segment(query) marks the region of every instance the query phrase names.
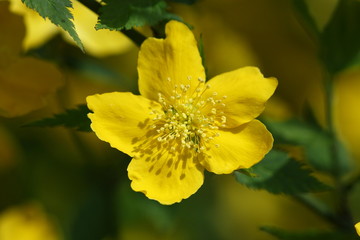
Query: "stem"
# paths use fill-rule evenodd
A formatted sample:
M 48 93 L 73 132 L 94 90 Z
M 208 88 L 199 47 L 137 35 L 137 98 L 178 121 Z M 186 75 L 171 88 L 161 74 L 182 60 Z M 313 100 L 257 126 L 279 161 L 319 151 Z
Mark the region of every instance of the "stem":
M 133 29 L 128 29 L 130 30 L 124 29 L 123 29 L 119 31 L 129 38 L 130 38 L 139 48 L 145 39 L 146 41 L 146 37 L 139 32 Z M 89 9 L 95 13 L 98 14 L 102 6 L 101 4 L 93 0 L 77 0 Z
M 328 207 L 327 205 L 322 202 L 318 199 L 310 195 L 306 195 L 302 194 L 304 195 L 294 195 L 293 198 L 304 205 L 305 206 L 309 209 L 317 214 L 322 218 L 327 221 L 337 226 L 342 227 L 342 223 L 336 216 Z
M 340 179 L 341 175 L 340 162 L 339 163 L 338 152 L 338 147 L 335 127 L 333 119 L 334 97 L 334 83 L 333 79 L 327 71 L 324 81 L 325 95 L 325 110 L 326 124 L 328 129 L 328 133 L 331 139 L 330 150 L 332 154 L 331 153 L 332 161 L 332 171 L 335 181 L 338 183 Z
M 139 47 L 140 47 L 142 43 L 146 40 L 146 37 L 139 32 L 133 29 L 125 30 L 127 29 L 122 29 L 121 32 L 129 38 Z
M 99 14 L 99 11 L 102 6 L 100 3 L 93 0 L 79 0 L 77 1 L 81 3 L 85 6 L 92 11 L 97 14 Z
M 328 128 L 328 132 L 331 139 L 330 149 L 332 161 L 332 172 L 335 183 L 335 202 L 337 217 L 341 223 L 340 227 L 345 230 L 353 228 L 353 223 L 351 214 L 350 210 L 348 206 L 348 197 L 346 189 L 344 185 L 341 180 L 342 175 L 341 168 L 341 164 L 339 156 L 339 146 L 337 137 L 336 130 L 333 118 L 334 100 L 334 80 L 332 75 L 327 71 L 324 81 L 325 93 L 325 103 L 326 119 L 326 123 Z
M 360 183 L 360 172 L 358 172 L 352 176 L 344 185 L 344 190 L 348 192 L 352 190 L 356 184 Z

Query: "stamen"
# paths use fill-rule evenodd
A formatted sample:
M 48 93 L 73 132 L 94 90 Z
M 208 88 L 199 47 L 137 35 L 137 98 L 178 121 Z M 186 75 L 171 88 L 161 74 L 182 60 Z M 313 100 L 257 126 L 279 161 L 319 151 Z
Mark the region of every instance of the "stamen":
M 170 140 L 179 140 L 181 148 L 191 149 L 196 153 L 201 153 L 208 149 L 207 145 L 216 137 L 220 136 L 218 131 L 219 127 L 224 127 L 226 123 L 226 118 L 222 109 L 226 105 L 221 101 L 227 97 L 223 95 L 220 100 L 217 92 L 212 92 L 211 96 L 205 99 L 203 98 L 203 94 L 210 88 L 210 84 L 205 84 L 205 80 L 198 77 L 198 85 L 190 92 L 191 84 L 186 84 L 174 85 L 171 95 L 167 100 L 162 93 L 158 93 L 158 101 L 162 107 L 162 111 L 152 109 L 149 115 L 154 115 L 153 119 L 154 123 L 150 126 L 157 131 L 157 141 L 162 144 Z M 168 148 L 170 152 L 174 152 L 176 149 L 175 145 Z M 187 76 L 188 81 L 192 80 L 192 76 Z M 218 148 L 220 144 L 212 144 Z M 166 80 L 171 81 L 170 76 Z
M 204 83 L 205 83 L 205 80 L 200 77 L 198 79 L 199 82 Z

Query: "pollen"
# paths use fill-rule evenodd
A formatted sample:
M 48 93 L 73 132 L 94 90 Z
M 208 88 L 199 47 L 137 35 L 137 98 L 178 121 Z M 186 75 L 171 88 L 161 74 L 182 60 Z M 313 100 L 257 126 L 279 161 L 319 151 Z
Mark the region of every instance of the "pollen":
M 150 113 L 154 122 L 152 128 L 156 130 L 157 135 L 156 140 L 161 143 L 171 140 L 178 140 L 182 149 L 191 149 L 196 153 L 200 153 L 205 151 L 212 147 L 218 148 L 221 146 L 214 143 L 214 138 L 221 136 L 218 130 L 222 127 L 226 127 L 226 116 L 224 116 L 224 109 L 225 105 L 222 101 L 226 99 L 226 96 L 221 96 L 216 92 L 211 92 L 211 88 L 209 84 L 205 83 L 205 80 L 199 77 L 196 86 L 191 86 L 197 81 L 190 81 L 197 78 L 188 75 L 186 80 L 191 84 L 174 84 L 170 96 L 166 96 L 162 93 L 158 93 L 158 101 L 162 107 L 162 111 L 151 110 Z M 174 81 L 169 76 L 166 81 Z M 175 151 L 175 147 L 171 146 L 171 151 Z M 204 95 L 209 96 L 211 97 L 204 97 Z M 205 94 L 208 90 L 209 93 Z

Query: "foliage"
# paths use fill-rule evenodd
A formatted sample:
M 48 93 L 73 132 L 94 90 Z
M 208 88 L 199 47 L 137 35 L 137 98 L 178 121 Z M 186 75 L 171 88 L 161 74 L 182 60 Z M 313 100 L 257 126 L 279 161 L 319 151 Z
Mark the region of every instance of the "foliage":
M 38 12 L 43 18 L 47 18 L 51 20 L 55 25 L 59 26 L 69 33 L 70 35 L 81 49 L 83 50 L 83 46 L 77 34 L 72 21 L 73 16 L 69 9 L 73 6 L 70 0 L 22 0 L 23 3 L 28 7 Z
M 287 144 L 301 146 L 304 152 L 305 158 L 315 169 L 329 173 L 334 173 L 332 158 L 332 143 L 330 134 L 315 124 L 311 124 L 295 119 L 284 121 L 274 121 L 264 120 L 267 126 L 273 134 L 276 144 Z M 344 175 L 349 169 L 349 160 L 343 145 L 340 141 L 337 141 L 338 146 L 341 151 L 338 153 L 341 160 L 340 169 L 336 169 Z
M 344 0 L 340 1 L 331 19 L 320 36 L 322 49 L 321 55 L 322 59 L 330 71 L 335 73 L 341 71 L 354 61 L 355 58 L 359 56 L 360 48 L 360 24 L 358 24 L 360 21 L 360 2 L 352 0 Z
M 318 41 L 320 49 L 320 56 L 328 71 L 332 73 L 337 73 L 350 66 L 359 64 L 360 54 L 360 24 L 358 24 L 360 21 L 360 2 L 356 0 L 340 0 L 330 20 L 325 26 L 324 30 L 322 32 L 317 28 L 314 20 L 310 13 L 305 0 L 293 0 L 294 6 L 302 16 L 301 20 L 305 21 L 307 26 Z
M 63 113 L 56 114 L 52 117 L 46 118 L 33 122 L 29 123 L 24 126 L 31 127 L 53 127 L 62 126 L 70 128 L 74 128 L 75 130 L 82 131 L 91 131 L 90 124 L 90 120 L 87 116 L 87 115 L 90 111 L 85 104 L 84 105 L 80 105 L 75 109 L 69 109 L 67 110 Z
M 306 0 L 292 0 L 293 4 L 295 8 L 301 15 L 300 21 L 303 21 L 308 29 L 309 29 L 312 35 L 315 35 L 315 37 L 318 37 L 320 33 L 320 32 L 316 24 L 316 23 L 311 15 L 311 14 L 305 1 Z
M 304 165 L 291 158 L 287 153 L 276 150 L 271 150 L 262 161 L 251 168 L 250 175 L 237 171 L 235 174 L 236 180 L 250 188 L 255 189 L 264 189 L 272 193 L 277 194 L 283 193 L 293 195 L 310 192 L 329 190 L 329 188 L 311 175 L 311 171 L 303 166 Z
M 134 27 L 138 27 L 146 25 L 154 25 L 164 20 L 178 19 L 176 16 L 167 12 L 167 5 L 165 1 L 161 0 L 127 0 L 123 1 L 113 0 L 106 0 L 106 5 L 100 9 L 100 15 L 99 22 L 97 25 L 97 29 L 107 28 L 113 30 L 130 29 Z

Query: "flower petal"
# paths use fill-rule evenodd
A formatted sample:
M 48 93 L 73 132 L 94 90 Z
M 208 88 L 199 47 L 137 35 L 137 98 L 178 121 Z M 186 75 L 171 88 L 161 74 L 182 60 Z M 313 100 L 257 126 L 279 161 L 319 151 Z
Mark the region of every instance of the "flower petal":
M 36 203 L 28 203 L 26 204 L 9 207 L 3 210 L 0 215 L 0 239 L 5 240 L 18 239 L 16 240 L 24 239 L 30 239 L 34 240 L 39 239 L 53 240 L 57 240 L 62 239 L 58 226 L 49 215 L 47 215 L 43 207 Z
M 63 85 L 62 75 L 55 65 L 45 61 L 29 57 L 20 57 L 6 67 L 0 70 L 0 115 L 7 117 L 15 117 L 20 116 L 41 108 L 47 105 L 49 99 L 53 96 L 57 89 Z
M 189 91 L 193 92 L 198 84 L 198 78 L 205 79 L 205 72 L 202 64 L 201 59 L 193 33 L 189 30 L 187 26 L 182 23 L 175 21 L 170 21 L 166 26 L 166 34 L 168 36 L 164 39 L 148 38 L 142 45 L 139 54 L 138 62 L 139 88 L 141 95 L 153 100 L 158 100 L 158 92 L 164 95 L 165 99 L 169 99 L 173 92 L 175 85 L 191 85 Z M 189 76 L 191 80 L 188 79 Z
M 214 138 L 211 142 L 211 146 L 208 145 L 209 149 L 207 153 L 208 157 L 204 158 L 203 166 L 209 171 L 218 174 L 228 174 L 240 168 L 249 168 L 258 162 L 272 149 L 273 139 L 271 134 L 261 122 L 257 120 L 254 120 L 250 122 L 233 129 L 227 129 L 219 132 L 220 136 Z
M 57 26 L 52 23 L 49 19 L 45 19 L 42 17 L 35 11 L 29 8 L 20 0 L 10 0 L 10 11 L 17 14 L 22 16 L 26 27 L 26 34 L 22 45 L 25 51 L 38 47 L 42 45 L 53 37 L 58 33 L 59 29 Z
M 360 236 L 360 222 L 359 222 L 355 224 L 355 228 L 358 235 Z
M 143 192 L 148 198 L 156 200 L 163 204 L 171 204 L 179 202 L 183 199 L 187 198 L 196 192 L 201 186 L 204 180 L 203 167 L 199 165 L 191 150 L 185 149 L 181 149 L 180 144 L 174 140 L 170 142 L 160 143 L 154 138 L 141 147 L 140 154 L 132 159 L 128 167 L 128 176 L 132 181 L 131 186 L 134 191 Z M 174 146 L 177 146 L 174 152 L 169 149 Z
M 222 102 L 226 105 L 221 110 L 226 118 L 226 127 L 231 128 L 236 127 L 242 124 L 250 121 L 257 117 L 264 110 L 266 102 L 274 92 L 277 86 L 277 80 L 274 78 L 264 78 L 258 68 L 254 67 L 245 67 L 216 76 L 208 82 L 210 88 L 204 93 L 203 97 L 207 99 L 213 96 L 214 90 L 217 94 L 217 97 L 222 99 Z M 204 110 L 206 111 L 210 111 L 210 107 Z M 221 98 L 224 96 L 227 98 Z
M 21 44 L 25 35 L 25 27 L 23 21 L 21 17 L 11 13 L 9 10 L 9 2 L 5 1 L 0 1 L 0 27 L 1 31 L 0 40 L 0 67 L 5 67 L 12 63 L 19 55 L 21 51 Z
M 153 110 L 159 110 L 161 109 L 160 105 L 141 96 L 134 95 L 128 92 L 121 93 L 119 92 L 111 92 L 113 93 L 98 94 L 87 97 L 88 108 L 94 112 L 89 114 L 88 115 L 92 122 L 91 127 L 96 134 L 100 139 L 109 143 L 113 147 L 131 156 L 134 155 L 133 151 L 137 144 L 137 139 L 147 135 L 152 121 L 150 113 Z

